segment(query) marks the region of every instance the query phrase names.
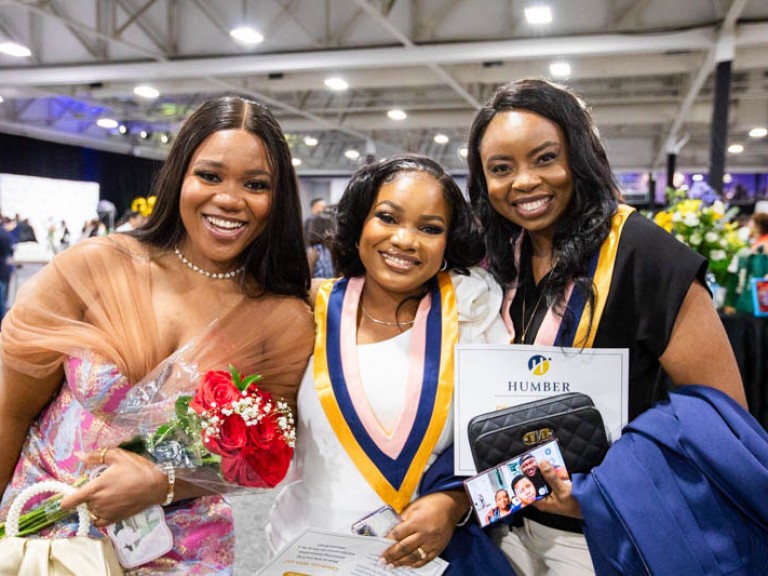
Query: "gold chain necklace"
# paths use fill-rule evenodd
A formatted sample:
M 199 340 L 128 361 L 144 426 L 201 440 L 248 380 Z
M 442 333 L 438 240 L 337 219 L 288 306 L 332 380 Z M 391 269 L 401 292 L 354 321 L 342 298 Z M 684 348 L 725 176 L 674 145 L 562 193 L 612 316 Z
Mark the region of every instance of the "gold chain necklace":
M 375 318 L 365 309 L 361 299 L 360 303 L 360 307 L 364 315 L 373 322 L 380 325 L 389 326 L 405 326 L 413 324 L 415 322 L 415 318 L 409 321 L 396 322 L 392 322 L 380 320 Z
M 527 292 L 527 281 L 524 287 L 523 296 L 522 317 L 521 319 L 524 325 L 521 335 L 520 343 L 525 344 L 526 336 L 535 316 L 544 294 L 543 286 L 535 305 L 535 306 L 529 318 L 527 323 L 525 323 L 526 300 Z
M 547 284 L 557 264 L 556 260 L 552 266 L 552 267 L 545 278 L 542 282 L 541 290 L 533 310 L 532 311 L 527 323 L 525 321 L 526 301 L 528 281 L 526 281 L 523 287 L 523 293 L 522 316 L 521 320 L 523 325 L 523 329 L 521 335 L 520 343 L 525 345 L 525 339 L 529 329 L 535 317 L 545 292 Z M 532 281 L 536 282 L 531 278 Z

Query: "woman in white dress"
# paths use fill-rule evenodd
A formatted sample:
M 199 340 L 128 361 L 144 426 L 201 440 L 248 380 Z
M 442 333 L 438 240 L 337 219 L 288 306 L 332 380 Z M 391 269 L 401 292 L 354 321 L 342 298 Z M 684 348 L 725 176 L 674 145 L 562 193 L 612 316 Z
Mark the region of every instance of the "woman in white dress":
M 443 464 L 453 456 L 453 355 L 456 342 L 505 341 L 506 334 L 497 314 L 502 292 L 485 271 L 474 267 L 485 255 L 468 206 L 455 182 L 432 160 L 410 154 L 366 166 L 354 174 L 338 206 L 338 227 L 332 249 L 341 278 L 313 286 L 317 331 L 314 354 L 299 390 L 297 442 L 293 472 L 272 509 L 268 531 L 273 552 L 280 549 L 307 525 L 350 534 L 351 524 L 388 503 L 403 519 L 388 535 L 396 541 L 381 558 L 393 566 L 420 567 L 441 554 L 454 536 L 455 526 L 467 517 L 471 505 L 459 481 L 428 489 L 420 481 L 439 456 Z

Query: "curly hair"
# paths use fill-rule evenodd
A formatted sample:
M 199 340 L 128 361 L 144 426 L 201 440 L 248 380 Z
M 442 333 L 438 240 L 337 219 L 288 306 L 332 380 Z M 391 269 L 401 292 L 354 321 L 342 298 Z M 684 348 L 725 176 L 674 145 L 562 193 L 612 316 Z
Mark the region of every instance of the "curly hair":
M 366 272 L 359 253 L 358 245 L 366 219 L 382 185 L 392 181 L 398 174 L 406 172 L 423 172 L 433 176 L 442 188 L 443 196 L 449 208 L 450 218 L 445 254 L 447 268 L 466 275 L 469 267 L 478 264 L 484 256 L 484 247 L 467 202 L 453 178 L 436 162 L 429 158 L 414 154 L 406 154 L 366 165 L 353 174 L 337 207 L 337 229 L 331 248 L 337 272 L 345 276 L 359 276 Z
M 261 289 L 273 294 L 290 295 L 307 299 L 310 279 L 308 262 L 304 248 L 299 190 L 288 144 L 280 127 L 269 110 L 255 101 L 233 96 L 223 96 L 206 101 L 185 121 L 173 143 L 167 159 L 153 182 L 152 193 L 158 200 L 148 222 L 140 229 L 130 233 L 139 240 L 165 249 L 171 249 L 183 239 L 186 233 L 180 214 L 180 198 L 183 181 L 194 153 L 207 138 L 218 131 L 242 129 L 261 139 L 265 145 L 273 175 L 273 192 L 270 211 L 266 228 L 246 249 L 241 257 L 247 273 L 241 279 L 243 290 L 247 290 L 246 276 L 254 277 Z
M 487 127 L 496 115 L 515 110 L 523 110 L 535 113 L 558 125 L 564 135 L 573 182 L 573 193 L 567 211 L 554 227 L 553 250 L 557 257 L 557 264 L 543 290 L 547 306 L 556 305 L 556 310 L 563 315 L 567 285 L 570 280 L 581 290 L 593 311 L 595 298 L 594 287 L 588 273 L 589 261 L 610 232 L 611 220 L 620 199 L 620 191 L 610 167 L 605 150 L 586 104 L 566 88 L 547 81 L 532 79 L 524 79 L 504 84 L 477 113 L 472 123 L 468 147 L 469 187 L 470 200 L 481 223 L 486 244 L 490 272 L 502 286 L 509 286 L 519 275 L 514 258 L 514 242 L 522 232 L 522 228 L 497 213 L 490 203 L 480 150 Z

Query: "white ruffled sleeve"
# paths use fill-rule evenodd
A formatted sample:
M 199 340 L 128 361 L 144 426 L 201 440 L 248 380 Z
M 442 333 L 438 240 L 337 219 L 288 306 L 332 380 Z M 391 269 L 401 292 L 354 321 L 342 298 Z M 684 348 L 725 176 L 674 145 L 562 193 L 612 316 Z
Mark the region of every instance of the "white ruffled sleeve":
M 478 267 L 474 267 L 470 269 L 470 275 L 466 276 L 452 272 L 451 277 L 454 287 L 457 302 L 459 325 L 459 341 L 465 343 L 509 343 L 509 336 L 500 316 L 500 311 L 503 295 L 502 289 L 487 271 Z

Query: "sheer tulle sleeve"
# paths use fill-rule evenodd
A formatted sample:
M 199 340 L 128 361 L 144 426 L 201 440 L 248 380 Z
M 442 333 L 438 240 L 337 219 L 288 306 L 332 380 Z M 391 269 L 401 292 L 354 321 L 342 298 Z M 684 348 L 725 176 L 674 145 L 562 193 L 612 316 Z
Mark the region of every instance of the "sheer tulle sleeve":
M 308 304 L 296 298 L 267 295 L 258 298 L 244 298 L 242 303 L 212 325 L 184 356 L 194 358 L 200 372 L 215 369 L 227 369 L 230 364 L 234 366 L 243 374 L 260 374 L 264 379 L 257 385 L 273 394 L 286 400 L 295 411 L 296 405 L 296 394 L 314 344 L 314 322 Z
M 134 381 L 144 375 L 157 363 L 160 346 L 156 321 L 151 302 L 149 269 L 150 261 L 145 248 L 127 238 L 106 237 L 83 241 L 54 257 L 51 262 L 22 286 L 12 307 L 3 322 L 1 335 L 3 364 L 22 374 L 37 378 L 48 376 L 59 370 L 65 357 L 81 350 L 90 350 L 102 356 L 118 367 L 120 371 Z
M 126 236 L 115 235 L 81 242 L 61 253 L 22 287 L 12 308 L 4 320 L 0 334 L 3 365 L 32 378 L 43 378 L 59 370 L 65 358 L 85 350 L 98 354 L 116 366 L 131 382 L 136 383 L 155 370 L 163 368 L 165 346 L 159 340 L 159 331 L 152 303 L 149 248 Z M 242 373 L 257 373 L 263 376 L 261 387 L 286 399 L 295 409 L 295 397 L 313 344 L 314 324 L 307 304 L 296 298 L 265 295 L 258 298 L 243 298 L 183 347 L 183 361 L 195 364 L 200 373 L 213 369 L 227 369 L 231 363 Z

